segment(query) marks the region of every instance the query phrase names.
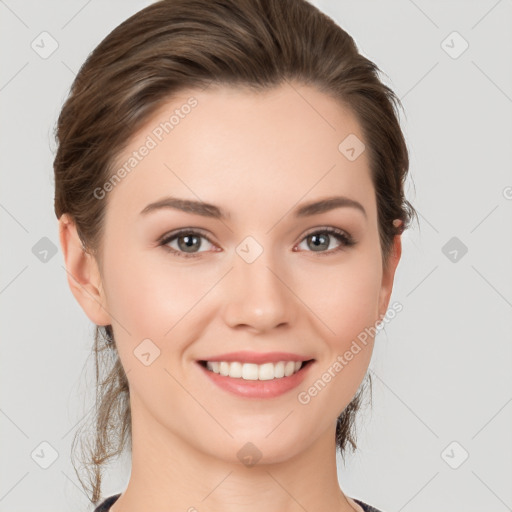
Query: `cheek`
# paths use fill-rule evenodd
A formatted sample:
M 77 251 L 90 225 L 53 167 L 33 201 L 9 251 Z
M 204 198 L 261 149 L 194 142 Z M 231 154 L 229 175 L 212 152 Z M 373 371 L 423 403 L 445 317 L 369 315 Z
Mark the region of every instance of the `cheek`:
M 382 277 L 382 271 L 378 252 L 368 251 L 353 252 L 345 261 L 335 265 L 310 267 L 308 272 L 302 275 L 309 275 L 307 280 L 302 277 L 297 277 L 297 283 L 300 283 L 300 290 L 297 294 L 317 316 L 324 325 L 329 336 L 341 343 L 349 341 L 367 327 L 374 324 L 378 317 L 379 295 Z
M 325 416 L 327 410 L 329 418 L 333 421 L 345 408 L 355 395 L 368 369 L 372 355 L 374 330 L 378 315 L 378 301 L 382 276 L 378 249 L 377 251 L 359 252 L 344 265 L 339 265 L 315 274 L 314 287 L 309 287 L 308 299 L 304 300 L 319 319 L 317 325 L 324 342 L 325 356 L 302 388 L 298 396 L 299 403 L 306 406 L 304 410 L 313 417 Z
M 208 301 L 203 301 L 208 292 L 218 280 L 219 269 L 211 268 L 207 270 L 184 263 L 182 267 L 161 249 L 156 248 L 146 251 L 138 251 L 133 248 L 122 248 L 118 244 L 111 252 L 110 262 L 106 260 L 105 272 L 109 314 L 114 318 L 113 322 L 124 326 L 116 328 L 121 351 L 135 348 L 142 340 L 148 338 L 152 340 L 163 350 L 167 341 L 172 340 L 173 350 L 180 349 L 180 343 L 186 343 L 187 339 L 199 325 L 199 313 L 206 317 L 203 305 Z
M 133 337 L 160 338 L 173 324 L 183 302 L 183 290 L 187 289 L 177 272 L 165 272 L 164 268 L 153 265 L 142 254 L 139 258 L 128 257 L 118 264 L 112 265 L 108 275 L 108 302 L 109 310 L 119 323 L 124 325 Z

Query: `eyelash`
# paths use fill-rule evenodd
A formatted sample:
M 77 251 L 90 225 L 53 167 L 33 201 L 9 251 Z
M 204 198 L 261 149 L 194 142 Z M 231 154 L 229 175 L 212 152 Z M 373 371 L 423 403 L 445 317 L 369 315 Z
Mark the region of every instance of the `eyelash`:
M 352 246 L 356 244 L 355 240 L 347 233 L 336 228 L 324 228 L 306 233 L 300 243 L 309 236 L 316 234 L 327 234 L 332 235 L 341 243 L 337 248 L 326 251 L 321 251 L 316 254 L 323 256 L 326 255 L 331 255 Z M 183 235 L 198 235 L 206 239 L 209 243 L 214 245 L 208 237 L 200 231 L 196 231 L 189 229 L 184 229 L 177 232 L 161 237 L 158 245 L 174 255 L 179 257 L 190 258 L 198 257 L 202 253 L 186 253 L 178 251 L 169 247 L 167 244 Z M 305 251 L 308 252 L 316 252 L 314 251 Z

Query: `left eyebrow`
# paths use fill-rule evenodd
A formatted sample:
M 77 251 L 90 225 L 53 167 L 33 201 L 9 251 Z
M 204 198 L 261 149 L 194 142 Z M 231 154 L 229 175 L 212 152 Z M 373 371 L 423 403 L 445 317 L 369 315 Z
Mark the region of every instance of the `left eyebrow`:
M 368 217 L 366 211 L 362 204 L 354 200 L 344 196 L 333 196 L 321 200 L 315 201 L 302 205 L 295 210 L 295 216 L 299 217 L 310 216 L 326 212 L 336 208 L 345 207 L 349 207 L 357 209 L 366 217 Z
M 148 205 L 140 212 L 143 215 L 156 210 L 168 208 L 179 210 L 188 213 L 200 215 L 206 217 L 225 220 L 231 217 L 229 214 L 216 205 L 198 201 L 179 198 L 169 196 Z M 341 207 L 349 207 L 357 209 L 367 218 L 366 211 L 362 204 L 352 199 L 342 196 L 336 196 L 314 201 L 300 206 L 294 212 L 295 217 L 301 217 L 310 216 L 323 213 Z

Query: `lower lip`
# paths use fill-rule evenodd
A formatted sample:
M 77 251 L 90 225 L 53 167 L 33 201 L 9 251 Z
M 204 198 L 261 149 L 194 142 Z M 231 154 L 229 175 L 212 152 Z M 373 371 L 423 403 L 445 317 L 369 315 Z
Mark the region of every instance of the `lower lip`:
M 224 376 L 210 371 L 197 361 L 199 367 L 211 381 L 221 388 L 236 395 L 248 398 L 273 398 L 281 395 L 297 387 L 303 381 L 314 361 L 310 361 L 306 366 L 302 367 L 299 371 L 292 375 L 287 377 L 277 378 L 270 380 L 246 380 L 239 378 L 232 378 L 228 376 Z

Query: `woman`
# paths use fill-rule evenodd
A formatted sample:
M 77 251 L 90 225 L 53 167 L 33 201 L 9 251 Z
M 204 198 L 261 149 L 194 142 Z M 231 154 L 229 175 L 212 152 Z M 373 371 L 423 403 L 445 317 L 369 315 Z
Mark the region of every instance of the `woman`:
M 90 320 L 96 324 L 95 351 L 98 370 L 98 405 L 95 440 L 89 459 L 92 501 L 97 511 L 128 512 L 144 510 L 255 511 L 309 510 L 370 511 L 378 509 L 342 493 L 337 480 L 336 450 L 356 449 L 354 423 L 366 382 L 376 329 L 388 310 L 395 272 L 401 255 L 401 234 L 416 213 L 403 194 L 409 157 L 396 113 L 397 97 L 378 78 L 378 67 L 359 54 L 352 38 L 324 14 L 304 0 L 161 0 L 135 14 L 110 33 L 88 58 L 78 74 L 58 120 L 55 171 L 55 207 L 70 289 Z M 133 467 L 126 490 L 101 501 L 101 471 L 104 464 L 129 445 Z

